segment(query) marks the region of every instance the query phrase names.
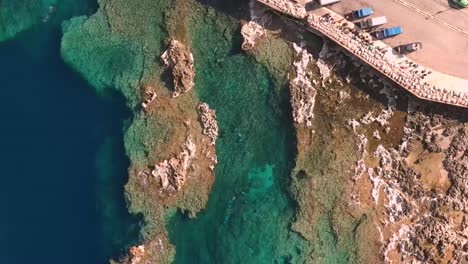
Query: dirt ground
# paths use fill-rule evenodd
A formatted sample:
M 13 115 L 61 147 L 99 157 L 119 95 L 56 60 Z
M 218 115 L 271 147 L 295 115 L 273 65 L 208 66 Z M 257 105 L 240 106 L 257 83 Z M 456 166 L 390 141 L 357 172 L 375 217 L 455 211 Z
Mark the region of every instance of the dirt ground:
M 412 42 L 419 41 L 423 43 L 423 49 L 407 56 L 416 62 L 440 72 L 466 79 L 468 79 L 468 32 L 468 9 L 459 9 L 449 6 L 449 0 L 387 0 L 383 1 L 365 0 L 343 0 L 339 3 L 327 7 L 340 14 L 345 14 L 357 9 L 364 7 L 371 7 L 374 11 L 373 17 L 384 15 L 388 18 L 388 22 L 384 27 L 402 26 L 403 30 L 403 34 L 383 41 L 392 46 L 396 46 Z

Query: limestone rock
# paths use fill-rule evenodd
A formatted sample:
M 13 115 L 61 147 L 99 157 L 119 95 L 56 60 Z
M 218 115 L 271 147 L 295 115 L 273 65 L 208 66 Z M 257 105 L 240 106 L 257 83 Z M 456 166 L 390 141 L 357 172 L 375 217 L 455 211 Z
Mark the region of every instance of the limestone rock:
M 317 90 L 312 85 L 310 78 L 307 73 L 307 67 L 313 56 L 306 51 L 295 44 L 293 44 L 295 52 L 296 58 L 293 65 L 296 75 L 294 79 L 290 80 L 291 102 L 293 113 L 293 118 L 296 123 L 300 124 L 305 123 L 307 127 L 312 126 L 312 120 L 314 116 L 313 112 L 315 103 L 315 98 L 317 94 Z
M 137 264 L 141 263 L 141 261 L 145 254 L 145 247 L 142 245 L 138 246 L 132 246 L 129 250 L 129 262 L 127 263 L 133 264 Z
M 162 54 L 161 58 L 164 62 L 165 66 L 171 69 L 174 81 L 174 90 L 172 96 L 176 97 L 183 93 L 187 92 L 193 88 L 194 84 L 195 69 L 194 68 L 194 60 L 193 55 L 188 48 L 177 40 L 171 40 L 169 48 Z
M 260 38 L 266 35 L 266 31 L 261 25 L 254 21 L 248 21 L 250 22 L 244 24 L 241 29 L 241 33 L 243 37 L 242 49 L 247 51 L 248 50 L 252 49 Z
M 203 134 L 208 136 L 211 140 L 211 145 L 215 145 L 218 135 L 218 127 L 216 119 L 216 114 L 214 110 L 210 109 L 208 104 L 204 103 L 203 103 L 198 106 L 198 112 L 200 117 L 203 130 L 202 131 Z
M 162 189 L 170 191 L 179 191 L 185 183 L 187 176 L 187 170 L 191 165 L 194 158 L 195 158 L 196 148 L 195 144 L 192 141 L 189 136 L 183 146 L 183 151 L 176 156 L 168 160 L 165 160 L 155 166 L 151 173 L 153 176 L 159 179 L 162 187 Z
M 150 105 L 157 97 L 157 95 L 153 87 L 149 86 L 146 86 L 144 89 L 143 99 L 144 99 L 141 105 L 144 111 L 148 110 L 148 109 Z

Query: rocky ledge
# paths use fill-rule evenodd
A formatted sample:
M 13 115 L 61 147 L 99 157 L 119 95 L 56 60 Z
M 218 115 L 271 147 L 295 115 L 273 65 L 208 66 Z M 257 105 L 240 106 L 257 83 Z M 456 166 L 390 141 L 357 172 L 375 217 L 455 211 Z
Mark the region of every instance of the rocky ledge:
M 246 51 L 252 49 L 258 41 L 261 38 L 266 35 L 266 31 L 264 27 L 256 22 L 254 21 L 250 21 L 244 24 L 243 24 L 241 29 L 241 33 L 243 37 L 242 49 Z
M 174 90 L 172 94 L 173 97 L 176 97 L 183 93 L 187 92 L 193 88 L 194 84 L 195 69 L 194 68 L 194 58 L 188 47 L 187 47 L 175 39 L 171 40 L 169 48 L 163 53 L 161 57 L 166 67 L 171 69 L 174 83 Z
M 291 103 L 293 110 L 293 118 L 296 123 L 300 124 L 305 123 L 308 128 L 312 125 L 312 120 L 314 116 L 313 112 L 315 103 L 315 98 L 317 94 L 317 90 L 312 86 L 312 82 L 307 73 L 307 68 L 309 63 L 312 59 L 312 55 L 307 52 L 307 50 L 303 49 L 295 44 L 293 44 L 296 59 L 293 63 L 294 73 L 295 71 L 295 77 L 290 80 Z

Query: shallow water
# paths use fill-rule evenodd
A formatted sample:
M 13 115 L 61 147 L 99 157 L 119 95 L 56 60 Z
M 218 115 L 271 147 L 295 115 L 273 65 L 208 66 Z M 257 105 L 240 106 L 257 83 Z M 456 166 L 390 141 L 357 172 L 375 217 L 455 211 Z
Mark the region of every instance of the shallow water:
M 60 57 L 60 21 L 68 16 L 82 14 L 95 8 L 95 3 L 90 5 L 82 1 L 65 1 L 70 6 L 61 6 L 54 20 L 47 24 L 40 23 L 28 30 L 18 34 L 14 39 L 0 43 L 0 83 L 2 87 L 0 110 L 2 121 L 0 133 L 2 191 L 0 195 L 2 214 L 0 221 L 0 263 L 105 263 L 112 256 L 116 256 L 128 243 L 132 243 L 136 236 L 134 229 L 137 221 L 128 215 L 123 197 L 123 185 L 126 180 L 128 163 L 123 148 L 122 124 L 129 114 L 120 98 L 112 96 L 106 99 L 99 99 L 88 85 L 65 65 Z
M 220 130 L 217 146 L 218 163 L 215 169 L 216 178 L 206 210 L 193 219 L 177 213 L 170 221 L 169 226 L 170 237 L 176 248 L 176 263 L 295 263 L 301 260 L 301 248 L 305 243 L 296 235 L 288 230 L 294 213 L 294 205 L 286 194 L 289 174 L 294 164 L 295 151 L 294 132 L 288 112 L 287 99 L 279 93 L 267 71 L 250 57 L 240 54 L 237 23 L 231 20 L 209 14 L 202 19 L 192 21 L 192 37 L 197 73 L 195 88 L 201 99 L 217 111 L 217 119 Z M 236 36 L 231 42 L 230 36 Z

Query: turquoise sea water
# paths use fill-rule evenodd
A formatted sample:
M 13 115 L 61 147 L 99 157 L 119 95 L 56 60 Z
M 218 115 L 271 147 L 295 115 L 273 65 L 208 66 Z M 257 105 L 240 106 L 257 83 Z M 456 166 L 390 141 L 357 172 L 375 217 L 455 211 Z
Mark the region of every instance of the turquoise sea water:
M 60 21 L 70 16 L 91 12 L 95 9 L 96 2 L 89 4 L 85 1 L 67 0 L 58 3 L 57 12 L 52 20 L 45 24 L 40 22 L 9 40 L 0 43 L 0 83 L 2 90 L 0 112 L 2 123 L 0 131 L 0 149 L 1 183 L 0 201 L 2 212 L 0 219 L 0 263 L 80 263 L 106 263 L 111 256 L 116 256 L 130 243 L 134 242 L 138 229 L 138 219 L 130 217 L 126 210 L 123 194 L 123 186 L 126 181 L 128 161 L 124 153 L 122 128 L 124 120 L 129 116 L 122 99 L 117 96 L 109 95 L 107 99 L 99 98 L 87 84 L 64 64 L 60 57 Z M 2 17 L 2 22 L 9 21 L 6 17 Z

